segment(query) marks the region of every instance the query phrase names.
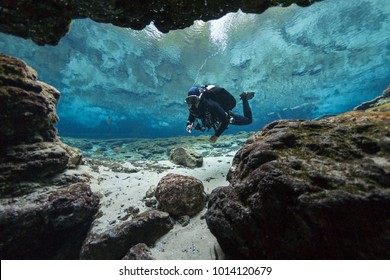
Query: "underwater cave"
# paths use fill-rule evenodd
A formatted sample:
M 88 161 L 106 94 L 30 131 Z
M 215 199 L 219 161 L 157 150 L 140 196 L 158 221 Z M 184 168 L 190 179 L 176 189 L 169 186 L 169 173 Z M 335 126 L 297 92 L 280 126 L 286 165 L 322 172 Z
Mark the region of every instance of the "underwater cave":
M 389 259 L 390 167 L 390 0 L 247 0 L 212 1 L 160 0 L 153 1 L 97 0 L 69 0 L 21 1 L 3 0 L 0 4 L 0 223 L 0 259 L 7 259 L 228 259 Z M 232 111 L 241 114 L 244 102 L 239 99 L 242 92 L 255 92 L 249 102 L 253 115 L 252 124 L 240 126 L 230 125 L 215 144 L 206 141 L 213 131 L 187 133 L 188 106 L 185 101 L 190 87 L 212 84 L 224 88 L 236 98 L 237 105 Z
M 205 22 L 197 19 L 192 26 L 162 34 L 152 23 L 142 30 L 118 27 L 111 24 L 97 23 L 89 19 L 79 19 L 72 22 L 69 32 L 54 46 L 39 46 L 30 40 L 0 33 L 0 52 L 21 58 L 38 72 L 39 79 L 57 88 L 62 93 L 57 109 L 60 120 L 58 126 L 60 136 L 88 138 L 149 138 L 170 137 L 186 135 L 185 126 L 189 110 L 184 102 L 188 89 L 193 85 L 214 84 L 225 88 L 239 100 L 239 94 L 244 91 L 255 91 L 257 96 L 250 102 L 253 110 L 253 123 L 248 126 L 238 127 L 230 126 L 226 133 L 235 133 L 242 130 L 257 131 L 269 122 L 279 119 L 314 119 L 323 115 L 335 115 L 352 109 L 357 105 L 378 96 L 388 86 L 390 78 L 390 19 L 390 3 L 384 0 L 335 1 L 329 0 L 315 3 L 308 7 L 300 7 L 294 4 L 287 7 L 271 7 L 261 14 L 230 13 L 219 19 Z M 240 102 L 235 109 L 241 114 L 242 108 Z

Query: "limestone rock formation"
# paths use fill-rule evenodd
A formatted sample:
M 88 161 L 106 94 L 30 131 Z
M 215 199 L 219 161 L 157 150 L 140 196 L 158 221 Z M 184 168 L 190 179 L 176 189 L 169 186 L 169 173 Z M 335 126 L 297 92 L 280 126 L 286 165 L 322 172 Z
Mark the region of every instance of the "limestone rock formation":
M 54 141 L 57 134 L 54 124 L 58 122 L 58 117 L 56 113 L 55 107 L 60 97 L 60 93 L 54 88 L 38 80 L 37 79 L 37 72 L 19 59 L 0 54 L 0 116 L 2 121 L 0 124 L 1 137 L 0 142 L 0 146 L 6 146 L 24 143 L 31 143 L 45 141 Z
M 103 233 L 99 233 L 89 232 L 89 233 L 83 244 L 80 257 L 82 259 L 99 259 L 118 260 L 123 258 L 129 250 L 130 248 L 139 243 L 153 244 L 156 240 L 173 228 L 173 223 L 168 214 L 168 213 L 155 210 L 152 210 L 142 213 L 131 220 L 125 222 Z
M 191 168 L 200 167 L 203 165 L 203 157 L 200 155 L 194 152 L 189 151 L 181 147 L 177 148 L 175 148 L 171 150 L 169 157 L 169 160 L 178 165 L 180 165 Z
M 83 181 L 85 180 L 75 175 L 66 175 L 62 172 L 69 168 L 77 166 L 81 160 L 81 151 L 68 146 L 61 142 L 57 136 L 57 131 L 54 126 L 58 119 L 55 108 L 60 94 L 55 88 L 37 80 L 37 73 L 23 62 L 18 59 L 0 54 L 0 193 L 0 255 L 2 259 L 78 259 L 82 243 L 92 222 L 94 216 L 98 209 L 99 199 Z
M 319 121 L 282 120 L 271 123 L 253 135 L 237 153 L 228 176 L 229 186 L 215 189 L 210 196 L 206 220 L 211 232 L 215 235 L 227 258 L 234 259 L 390 259 L 389 237 L 390 217 L 390 103 L 365 111 L 354 111 Z
M 193 216 L 199 212 L 204 208 L 206 201 L 206 195 L 204 191 L 203 183 L 199 180 L 191 176 L 186 176 L 170 173 L 163 177 L 158 184 L 155 193 L 156 198 L 159 203 L 159 207 L 176 217 L 186 215 Z
M 70 147 L 62 143 L 57 136 L 57 131 L 54 125 L 59 121 L 55 108 L 61 94 L 54 88 L 38 80 L 36 71 L 19 59 L 0 54 L 0 170 L 0 193 L 4 193 L 1 189 L 10 182 L 19 181 L 56 174 L 78 164 L 81 159 L 81 151 Z
M 15 145 L 7 148 L 0 152 L 1 157 L 0 162 L 0 194 L 5 195 L 13 192 L 8 188 L 14 183 L 24 180 L 35 180 L 59 173 L 65 170 L 69 167 L 74 166 L 73 162 L 79 163 L 82 156 L 79 150 L 69 147 L 62 143 L 54 142 L 39 142 L 39 143 Z M 74 151 L 75 155 L 74 157 L 70 157 L 69 151 Z M 66 149 L 65 150 L 62 146 L 63 144 Z
M 64 188 L 57 189 L 51 188 L 48 190 L 42 189 L 38 192 L 31 193 L 27 195 L 5 199 L 1 199 L 0 208 L 0 255 L 1 259 L 78 259 L 82 243 L 88 231 L 94 215 L 98 211 L 99 198 L 93 193 L 88 185 L 81 183 L 77 183 Z
M 129 27 L 137 30 L 142 29 L 152 21 L 160 31 L 167 32 L 171 30 L 184 28 L 192 25 L 194 20 L 201 20 L 206 21 L 219 18 L 230 12 L 235 12 L 239 9 L 248 13 L 262 13 L 269 7 L 278 5 L 287 6 L 293 3 L 303 6 L 307 6 L 319 0 L 276 0 L 257 0 L 243 1 L 239 0 L 221 1 L 210 1 L 198 0 L 194 1 L 176 0 L 140 1 L 108 0 L 89 0 L 85 1 L 67 0 L 55 0 L 39 1 L 23 0 L 19 1 L 3 0 L 0 4 L 0 32 L 8 33 L 25 38 L 30 38 L 38 44 L 56 44 L 68 32 L 72 19 L 88 17 L 95 21 L 109 23 L 123 27 Z

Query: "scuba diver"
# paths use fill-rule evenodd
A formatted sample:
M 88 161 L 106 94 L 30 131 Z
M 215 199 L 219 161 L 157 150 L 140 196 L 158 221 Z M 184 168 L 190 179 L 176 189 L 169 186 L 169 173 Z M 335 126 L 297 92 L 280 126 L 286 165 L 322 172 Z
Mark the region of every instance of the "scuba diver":
M 248 101 L 254 97 L 254 92 L 243 92 L 239 95 L 243 103 L 243 110 L 244 116 L 231 112 L 231 111 L 236 105 L 236 100 L 228 91 L 223 88 L 212 85 L 204 85 L 206 86 L 198 87 L 194 86 L 189 89 L 187 97 L 185 101 L 188 105 L 189 109 L 189 116 L 187 122 L 186 130 L 191 133 L 193 129 L 199 130 L 203 132 L 207 129 L 213 129 L 214 133 L 209 140 L 211 143 L 215 143 L 220 135 L 226 130 L 229 124 L 236 125 L 247 125 L 252 123 L 252 113 Z

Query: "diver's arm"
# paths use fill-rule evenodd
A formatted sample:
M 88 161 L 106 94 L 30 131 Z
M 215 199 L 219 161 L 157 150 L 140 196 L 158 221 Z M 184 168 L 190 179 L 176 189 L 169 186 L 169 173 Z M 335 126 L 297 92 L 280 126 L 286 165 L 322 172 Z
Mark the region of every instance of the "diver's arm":
M 187 121 L 187 125 L 190 121 L 190 123 L 194 123 L 196 119 L 195 116 L 190 113 Z
M 194 127 L 194 123 L 196 119 L 190 112 L 187 122 L 186 127 L 186 131 L 190 133 L 191 133 Z

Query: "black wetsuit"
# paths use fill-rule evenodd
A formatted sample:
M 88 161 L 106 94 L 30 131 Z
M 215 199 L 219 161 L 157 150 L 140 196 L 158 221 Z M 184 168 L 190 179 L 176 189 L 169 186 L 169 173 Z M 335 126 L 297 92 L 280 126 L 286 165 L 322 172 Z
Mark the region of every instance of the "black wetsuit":
M 244 116 L 231 112 L 227 112 L 215 101 L 207 97 L 207 89 L 202 95 L 198 108 L 192 107 L 190 109 L 190 113 L 188 118 L 188 122 L 194 123 L 197 118 L 201 120 L 203 125 L 208 128 L 215 128 L 215 136 L 219 137 L 227 128 L 229 123 L 236 125 L 246 125 L 252 123 L 252 113 L 247 99 L 243 97 L 243 106 Z M 217 87 L 213 87 L 212 91 L 218 95 L 218 91 L 225 91 L 224 88 Z M 232 122 L 229 121 L 232 117 Z

